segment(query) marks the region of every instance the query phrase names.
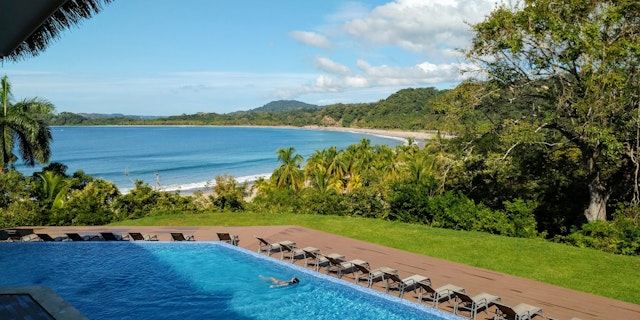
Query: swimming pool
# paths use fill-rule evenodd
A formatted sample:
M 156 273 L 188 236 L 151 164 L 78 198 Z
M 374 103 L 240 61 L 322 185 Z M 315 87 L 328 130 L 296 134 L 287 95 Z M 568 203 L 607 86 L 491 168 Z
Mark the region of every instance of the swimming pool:
M 97 242 L 79 243 L 0 243 L 0 286 L 49 286 L 84 314 L 93 319 L 303 319 L 461 319 L 449 314 L 343 281 L 223 243 L 213 242 L 147 242 L 143 243 L 125 242 Z M 270 289 L 268 284 L 260 279 L 260 275 L 277 277 L 283 279 L 298 277 L 302 282 L 294 286 Z

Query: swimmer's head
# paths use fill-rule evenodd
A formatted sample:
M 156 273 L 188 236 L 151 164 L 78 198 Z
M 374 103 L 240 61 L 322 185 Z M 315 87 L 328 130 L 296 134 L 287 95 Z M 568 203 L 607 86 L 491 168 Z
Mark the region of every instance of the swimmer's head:
M 290 282 L 293 284 L 299 283 L 300 282 L 299 279 L 294 277 Z

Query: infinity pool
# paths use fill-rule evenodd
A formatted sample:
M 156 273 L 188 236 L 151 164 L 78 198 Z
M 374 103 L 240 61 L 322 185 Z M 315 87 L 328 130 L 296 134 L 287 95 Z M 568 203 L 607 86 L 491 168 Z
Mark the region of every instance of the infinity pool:
M 0 286 L 49 286 L 90 319 L 357 319 L 461 319 L 452 315 L 430 308 L 327 276 L 239 248 L 216 242 L 118 242 L 89 242 L 81 243 L 68 242 L 64 243 L 0 243 Z M 298 277 L 302 283 L 293 286 L 269 289 L 269 284 L 260 279 L 260 275 L 277 277 L 283 279 Z

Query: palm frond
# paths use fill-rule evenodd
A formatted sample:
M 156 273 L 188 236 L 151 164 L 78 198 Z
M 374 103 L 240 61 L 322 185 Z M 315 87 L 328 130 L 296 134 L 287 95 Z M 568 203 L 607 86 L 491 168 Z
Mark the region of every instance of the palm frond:
M 52 12 L 44 21 L 31 32 L 31 30 L 19 30 L 26 33 L 26 38 L 22 39 L 20 43 L 16 43 L 14 48 L 10 48 L 8 52 L 0 53 L 0 58 L 6 58 L 14 61 L 18 61 L 26 57 L 32 56 L 36 56 L 45 49 L 53 39 L 57 38 L 62 31 L 78 24 L 84 19 L 88 19 L 102 10 L 102 6 L 114 0 L 63 0 L 57 9 Z

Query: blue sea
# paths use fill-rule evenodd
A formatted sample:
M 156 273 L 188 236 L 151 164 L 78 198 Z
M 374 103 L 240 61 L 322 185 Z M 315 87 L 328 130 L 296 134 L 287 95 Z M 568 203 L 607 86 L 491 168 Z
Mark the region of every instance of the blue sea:
M 124 194 L 133 188 L 135 180 L 141 180 L 153 187 L 168 191 L 179 190 L 183 195 L 210 187 L 216 176 L 227 174 L 233 176 L 240 182 L 253 181 L 260 177 L 268 177 L 278 165 L 276 150 L 293 146 L 305 160 L 316 151 L 335 146 L 340 150 L 365 138 L 371 140 L 372 145 L 387 145 L 394 147 L 404 142 L 400 139 L 349 132 L 284 128 L 194 126 L 146 126 L 132 127 L 112 126 L 92 126 L 88 127 L 52 127 L 53 141 L 51 162 L 59 162 L 68 166 L 68 175 L 82 169 L 86 174 L 114 182 Z M 20 162 L 15 166 L 19 171 L 29 175 L 42 169 L 26 167 Z

